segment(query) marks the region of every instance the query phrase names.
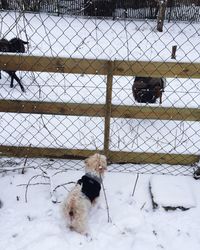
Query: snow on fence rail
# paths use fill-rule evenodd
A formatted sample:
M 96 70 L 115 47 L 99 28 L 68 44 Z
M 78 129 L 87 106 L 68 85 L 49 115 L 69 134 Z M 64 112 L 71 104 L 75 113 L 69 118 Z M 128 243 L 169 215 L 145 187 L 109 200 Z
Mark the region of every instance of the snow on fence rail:
M 138 150 L 130 150 L 128 147 L 123 150 L 116 150 L 110 143 L 112 135 L 110 129 L 111 123 L 111 119 L 115 118 L 120 119 L 125 119 L 129 118 L 133 119 L 186 121 L 200 121 L 200 110 L 197 108 L 161 107 L 149 106 L 136 106 L 116 105 L 112 104 L 112 97 L 113 77 L 117 75 L 122 76 L 152 76 L 157 77 L 162 76 L 167 77 L 196 78 L 200 78 L 200 63 L 157 62 L 137 61 L 122 61 L 118 60 L 114 61 L 107 60 L 68 58 L 15 55 L 4 55 L 2 54 L 0 58 L 0 68 L 3 70 L 13 70 L 62 73 L 79 74 L 106 75 L 106 96 L 104 104 L 71 103 L 15 100 L 0 100 L 0 112 L 14 113 L 19 114 L 37 114 L 67 116 L 73 117 L 77 116 L 102 117 L 104 122 L 104 136 L 99 140 L 103 139 L 103 147 L 96 143 L 92 150 L 91 147 L 78 148 L 78 146 L 65 148 L 61 147 L 43 147 L 39 144 L 36 146 L 29 144 L 29 146 L 12 145 L 12 140 L 0 146 L 0 154 L 5 156 L 26 157 L 72 158 L 82 158 L 86 157 L 95 151 L 100 151 L 107 155 L 109 161 L 113 162 L 124 163 L 128 162 L 135 163 L 180 164 L 187 165 L 192 164 L 198 161 L 199 157 L 197 153 L 175 153 L 170 150 L 164 152 L 151 152 L 142 148 Z M 59 139 L 54 136 L 54 140 Z

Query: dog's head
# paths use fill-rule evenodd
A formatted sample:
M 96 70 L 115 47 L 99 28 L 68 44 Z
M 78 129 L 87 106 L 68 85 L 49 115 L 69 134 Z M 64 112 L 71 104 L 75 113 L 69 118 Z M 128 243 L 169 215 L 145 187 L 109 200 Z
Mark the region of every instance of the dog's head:
M 85 164 L 86 172 L 90 172 L 95 174 L 97 175 L 101 175 L 103 176 L 105 171 L 107 170 L 107 163 L 106 156 L 96 153 L 85 160 Z
M 0 39 L 0 52 L 9 52 L 9 44 L 8 40 L 4 39 Z

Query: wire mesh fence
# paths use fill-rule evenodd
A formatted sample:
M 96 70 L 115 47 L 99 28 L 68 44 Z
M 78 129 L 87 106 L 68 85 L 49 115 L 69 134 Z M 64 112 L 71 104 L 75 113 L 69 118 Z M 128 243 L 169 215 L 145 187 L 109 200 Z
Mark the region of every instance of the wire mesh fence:
M 24 45 L 25 52 L 15 50 L 18 64 L 15 57 L 9 57 L 11 51 L 3 51 L 0 60 L 1 71 L 0 112 L 0 135 L 1 155 L 21 156 L 21 159 L 1 159 L 1 166 L 21 166 L 26 159 L 30 165 L 45 164 L 53 167 L 58 165 L 62 168 L 79 169 L 83 167 L 83 161 L 59 160 L 36 160 L 32 150 L 36 150 L 40 157 L 46 156 L 50 157 L 49 149 L 55 149 L 54 156 L 77 156 L 82 157 L 94 151 L 104 152 L 107 146 L 109 162 L 124 164 L 111 164 L 110 171 L 137 171 L 141 173 L 152 173 L 191 174 L 199 155 L 200 142 L 199 115 L 200 92 L 199 71 L 200 52 L 199 33 L 199 23 L 183 22 L 174 22 L 172 17 L 169 22 L 165 22 L 163 33 L 156 31 L 156 20 L 113 19 L 73 16 L 57 16 L 41 12 L 37 13 L 26 12 L 25 1 L 1 1 L 2 6 L 0 27 L 1 39 L 7 39 L 8 46 L 15 47 L 10 40 L 15 37 L 29 43 Z M 36 2 L 39 9 L 34 11 L 41 11 L 43 6 L 51 6 L 51 1 L 28 1 L 29 11 Z M 14 74 L 18 77 L 24 88 L 24 93 L 14 77 L 14 87 L 10 88 L 11 79 Z M 18 12 L 12 10 L 18 7 L 12 7 L 14 3 L 24 7 Z M 24 65 L 30 63 L 29 70 L 17 70 Z M 108 73 L 107 62 L 112 62 L 112 72 Z M 62 58 L 73 59 L 69 64 L 63 63 Z M 79 1 L 61 1 L 71 4 Z M 42 63 L 41 58 L 46 58 L 47 64 Z M 129 9 L 129 1 L 122 1 L 128 5 L 125 9 Z M 3 2 L 9 3 L 8 7 L 3 6 Z M 120 1 L 114 2 L 122 8 Z M 36 58 L 34 63 L 28 56 Z M 176 48 L 173 57 L 172 48 Z M 105 62 L 96 65 L 96 61 Z M 38 111 L 38 104 L 43 108 Z M 69 152 L 60 154 L 61 150 Z M 168 165 L 176 162 L 176 166 Z M 194 6 L 199 6 L 196 0 Z M 175 63 L 172 68 L 169 63 Z M 156 80 L 150 83 L 152 77 Z M 108 87 L 109 83 L 111 87 L 109 93 Z M 153 62 L 160 62 L 159 66 Z M 142 9 L 136 6 L 135 10 Z M 109 119 L 106 118 L 110 111 Z
M 31 169 L 36 170 L 41 167 L 43 170 L 59 172 L 59 173 L 73 171 L 84 171 L 84 160 L 71 160 L 53 159 L 43 158 L 39 159 L 31 158 L 23 159 L 25 158 L 7 158 L 3 157 L 5 158 L 0 158 L 0 174 L 5 175 L 9 173 L 17 173 L 22 174 Z M 179 176 L 177 175 L 188 176 L 192 176 L 194 172 L 197 168 L 197 165 L 192 166 L 186 165 L 176 165 L 176 166 L 165 164 L 109 164 L 108 168 L 108 172 L 115 173 L 131 173 L 136 174 L 134 173 L 145 174 L 161 174 Z

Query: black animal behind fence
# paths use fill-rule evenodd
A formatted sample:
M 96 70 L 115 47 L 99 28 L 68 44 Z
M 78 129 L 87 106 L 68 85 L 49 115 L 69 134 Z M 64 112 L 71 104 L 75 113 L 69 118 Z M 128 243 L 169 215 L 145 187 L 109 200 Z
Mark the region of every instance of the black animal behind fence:
M 136 77 L 133 84 L 132 88 L 133 96 L 136 101 L 140 103 L 155 103 L 158 98 L 160 99 L 160 103 L 162 103 L 162 94 L 164 91 L 164 79 L 162 78 L 141 77 Z
M 29 43 L 18 38 L 14 38 L 8 41 L 7 39 L 1 39 L 0 42 L 0 52 L 17 53 L 25 53 L 25 48 L 24 44 L 28 44 Z M 16 71 L 12 71 L 8 70 L 10 71 L 6 71 L 4 72 L 8 73 L 11 78 L 11 82 L 10 87 L 13 88 L 13 83 L 15 79 L 17 83 L 18 83 L 22 91 L 25 92 L 25 90 L 22 84 L 20 79 L 19 78 L 16 74 Z M 1 78 L 1 71 L 0 73 L 0 80 Z

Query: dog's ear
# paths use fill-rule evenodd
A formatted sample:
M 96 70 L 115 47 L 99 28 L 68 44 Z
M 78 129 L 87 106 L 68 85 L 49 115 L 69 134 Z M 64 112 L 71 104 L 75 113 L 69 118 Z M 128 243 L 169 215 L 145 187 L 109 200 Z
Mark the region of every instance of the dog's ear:
M 103 163 L 107 165 L 107 157 L 105 155 L 101 155 L 101 161 L 105 162 Z

